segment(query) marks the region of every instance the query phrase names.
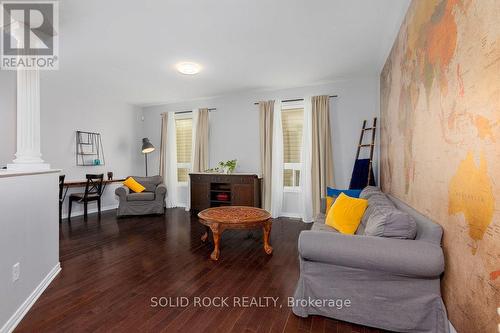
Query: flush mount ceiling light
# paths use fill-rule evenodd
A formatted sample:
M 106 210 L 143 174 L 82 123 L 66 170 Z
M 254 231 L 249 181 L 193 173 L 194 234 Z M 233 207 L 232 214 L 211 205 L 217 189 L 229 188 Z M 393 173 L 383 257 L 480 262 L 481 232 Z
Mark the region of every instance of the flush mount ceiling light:
M 176 65 L 177 70 L 181 73 L 187 75 L 194 75 L 200 72 L 201 68 L 202 67 L 198 64 L 193 62 L 181 62 Z

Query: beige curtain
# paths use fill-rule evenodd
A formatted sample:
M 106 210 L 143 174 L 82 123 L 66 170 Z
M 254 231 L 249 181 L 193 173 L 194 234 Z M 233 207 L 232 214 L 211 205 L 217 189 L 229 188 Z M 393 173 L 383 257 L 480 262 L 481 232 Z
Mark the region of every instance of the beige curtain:
M 167 126 L 168 120 L 167 113 L 162 113 L 161 116 L 161 134 L 160 153 L 159 174 L 159 175 L 163 177 L 165 172 L 165 162 L 166 160 L 165 151 L 167 139 Z
M 272 171 L 272 144 L 273 128 L 274 106 L 274 101 L 259 101 L 260 121 L 260 155 L 262 179 L 261 199 L 263 208 L 269 211 L 271 210 L 271 187 L 272 181 L 271 177 Z
M 312 181 L 313 217 L 320 213 L 321 198 L 326 196 L 327 186 L 334 186 L 333 167 L 332 146 L 329 111 L 329 96 L 316 96 L 311 98 L 312 108 L 312 161 L 311 165 Z
M 192 169 L 193 172 L 202 172 L 208 169 L 209 163 L 208 149 L 209 129 L 209 112 L 208 108 L 201 108 L 198 115 L 197 126 L 195 133 L 194 151 Z

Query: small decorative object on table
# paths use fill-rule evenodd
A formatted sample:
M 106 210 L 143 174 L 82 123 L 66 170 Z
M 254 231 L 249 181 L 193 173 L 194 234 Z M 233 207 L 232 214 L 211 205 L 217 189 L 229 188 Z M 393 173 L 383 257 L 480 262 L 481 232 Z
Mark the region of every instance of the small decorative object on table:
M 209 169 L 205 171 L 207 172 L 215 172 L 229 174 L 233 173 L 237 165 L 237 159 L 232 159 L 234 160 L 222 161 L 219 162 L 217 167 L 215 168 Z

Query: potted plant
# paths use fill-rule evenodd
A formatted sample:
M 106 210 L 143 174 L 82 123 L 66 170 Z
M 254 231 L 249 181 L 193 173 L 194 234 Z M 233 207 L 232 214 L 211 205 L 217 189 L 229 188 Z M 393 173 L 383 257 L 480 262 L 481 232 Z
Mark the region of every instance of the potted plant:
M 233 160 L 229 160 L 225 162 L 220 162 L 219 164 L 222 168 L 224 173 L 229 174 L 233 172 L 234 172 L 235 169 L 237 164 L 237 160 L 235 159 Z
M 233 173 L 237 165 L 237 159 L 232 159 L 234 160 L 222 161 L 219 162 L 217 167 L 215 168 L 206 170 L 206 172 L 215 172 L 228 174 Z

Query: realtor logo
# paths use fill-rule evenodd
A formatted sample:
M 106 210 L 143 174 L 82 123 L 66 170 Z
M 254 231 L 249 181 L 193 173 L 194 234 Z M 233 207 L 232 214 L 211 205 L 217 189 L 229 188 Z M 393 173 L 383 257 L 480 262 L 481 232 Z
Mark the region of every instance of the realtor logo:
M 1 52 L 0 65 L 1 69 L 11 70 L 22 69 L 34 69 L 51 70 L 58 69 L 58 48 L 59 44 L 58 27 L 58 1 L 0 1 L 1 13 Z

